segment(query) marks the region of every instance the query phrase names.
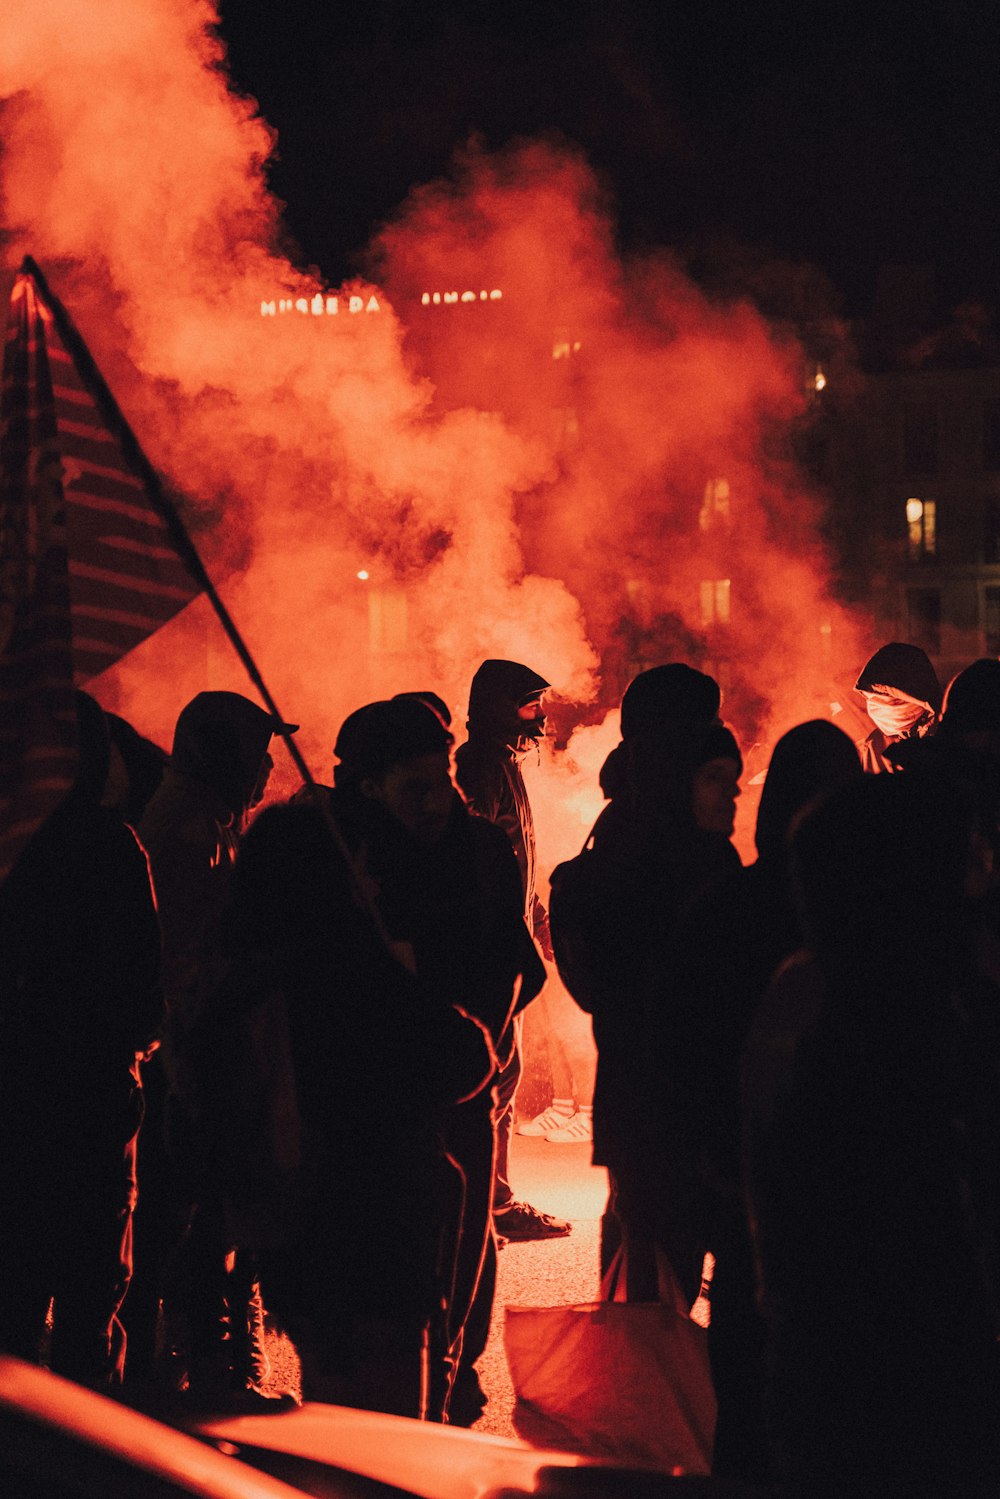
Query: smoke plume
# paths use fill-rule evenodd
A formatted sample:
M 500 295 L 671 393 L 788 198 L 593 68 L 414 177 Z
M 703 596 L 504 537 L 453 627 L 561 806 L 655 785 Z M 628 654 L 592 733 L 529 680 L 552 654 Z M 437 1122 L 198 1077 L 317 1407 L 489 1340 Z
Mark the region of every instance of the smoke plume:
M 794 721 L 824 713 L 863 654 L 854 625 L 831 600 L 817 507 L 793 461 L 789 434 L 808 416 L 803 351 L 746 303 L 711 301 L 668 252 L 624 262 L 615 251 L 613 214 L 585 160 L 565 142 L 522 142 L 495 156 L 469 146 L 447 182 L 418 187 L 372 245 L 369 282 L 328 289 L 289 260 L 263 170 L 274 139 L 251 101 L 232 92 L 209 0 L 14 1 L 8 10 L 1 63 L 3 257 L 9 274 L 26 251 L 38 260 L 69 307 L 151 458 L 183 501 L 192 530 L 285 715 L 302 723 L 303 752 L 324 780 L 338 723 L 360 702 L 406 688 L 434 688 L 454 707 L 460 727 L 471 673 L 486 655 L 519 658 L 549 678 L 563 702 L 559 725 L 582 736 L 538 767 L 545 864 L 572 850 L 600 805 L 595 763 L 614 740 L 613 710 L 630 675 L 641 666 L 681 656 L 720 675 L 726 715 L 763 769 L 767 745 Z M 202 601 L 93 686 L 99 697 L 163 743 L 184 701 L 203 686 L 249 689 Z

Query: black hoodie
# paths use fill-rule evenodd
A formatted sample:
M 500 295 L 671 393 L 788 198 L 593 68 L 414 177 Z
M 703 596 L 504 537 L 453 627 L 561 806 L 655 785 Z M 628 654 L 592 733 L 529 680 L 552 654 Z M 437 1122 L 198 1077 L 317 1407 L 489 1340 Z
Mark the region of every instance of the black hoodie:
M 476 672 L 471 686 L 468 723 L 469 739 L 456 752 L 456 780 L 473 812 L 499 825 L 507 835 L 517 857 L 525 900 L 525 913 L 531 930 L 547 945 L 547 917 L 535 894 L 535 836 L 530 805 L 518 762 L 518 740 L 530 732 L 530 726 L 518 717 L 517 709 L 539 697 L 549 684 L 541 676 L 522 664 L 500 659 L 487 659 Z

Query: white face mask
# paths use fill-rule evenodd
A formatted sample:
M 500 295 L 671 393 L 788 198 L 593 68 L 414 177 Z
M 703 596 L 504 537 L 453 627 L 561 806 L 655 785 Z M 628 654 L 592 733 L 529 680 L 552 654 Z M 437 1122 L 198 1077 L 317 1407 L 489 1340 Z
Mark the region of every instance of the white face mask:
M 887 697 L 875 694 L 866 694 L 866 700 L 868 716 L 876 726 L 887 738 L 894 739 L 902 737 L 918 724 L 922 718 L 929 716 L 929 711 L 926 705 L 910 699 Z

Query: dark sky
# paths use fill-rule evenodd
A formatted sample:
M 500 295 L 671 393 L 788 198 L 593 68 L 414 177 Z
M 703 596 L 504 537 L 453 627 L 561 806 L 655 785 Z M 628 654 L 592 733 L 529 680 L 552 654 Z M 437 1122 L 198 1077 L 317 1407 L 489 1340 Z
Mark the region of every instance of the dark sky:
M 942 312 L 964 298 L 1000 302 L 997 245 L 1000 221 L 1000 9 L 995 0 L 887 0 L 863 5 L 769 0 L 573 0 L 431 0 L 222 0 L 223 28 L 236 84 L 255 96 L 280 139 L 271 179 L 304 257 L 334 282 L 348 272 L 376 225 L 391 214 L 412 185 L 446 173 L 452 152 L 475 131 L 492 147 L 519 135 L 556 131 L 580 145 L 612 189 L 625 250 L 661 243 L 690 251 L 726 241 L 765 255 L 814 262 L 829 272 L 852 314 L 867 310 L 879 265 L 934 262 Z

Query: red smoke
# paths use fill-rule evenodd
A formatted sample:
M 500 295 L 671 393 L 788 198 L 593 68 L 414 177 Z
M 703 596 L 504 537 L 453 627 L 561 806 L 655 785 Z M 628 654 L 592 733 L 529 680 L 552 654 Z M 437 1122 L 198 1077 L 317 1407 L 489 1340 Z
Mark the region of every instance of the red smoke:
M 303 752 L 324 780 L 338 723 L 359 702 L 405 688 L 434 687 L 454 706 L 460 730 L 470 675 L 484 655 L 522 658 L 598 721 L 638 665 L 684 655 L 718 673 L 726 691 L 724 711 L 746 744 L 766 745 L 793 722 L 825 712 L 866 652 L 850 619 L 829 600 L 817 509 L 791 459 L 788 434 L 805 413 L 803 353 L 746 305 L 709 302 L 668 253 L 625 263 L 614 252 L 612 219 L 588 165 L 569 148 L 529 142 L 497 156 L 467 151 L 450 182 L 417 189 L 372 250 L 372 285 L 342 288 L 336 315 L 280 251 L 280 209 L 267 195 L 261 171 L 273 140 L 249 101 L 230 93 L 208 0 L 103 0 L 98 13 L 71 0 L 9 6 L 0 72 L 5 150 L 0 163 L 6 269 L 33 253 L 76 318 L 152 460 L 187 499 L 195 537 L 285 714 L 302 723 Z M 167 744 L 179 707 L 205 685 L 249 690 L 234 656 L 199 603 L 94 688 L 145 732 Z M 595 766 L 615 737 L 611 720 L 544 763 L 538 792 L 543 864 L 572 850 L 600 805 Z M 379 311 L 348 311 L 349 294 L 379 301 Z M 433 302 L 433 295 L 470 292 L 476 300 Z

